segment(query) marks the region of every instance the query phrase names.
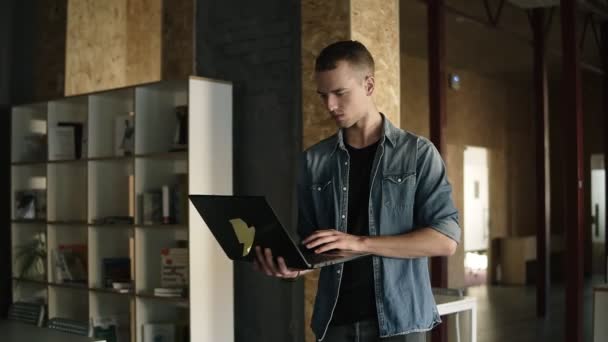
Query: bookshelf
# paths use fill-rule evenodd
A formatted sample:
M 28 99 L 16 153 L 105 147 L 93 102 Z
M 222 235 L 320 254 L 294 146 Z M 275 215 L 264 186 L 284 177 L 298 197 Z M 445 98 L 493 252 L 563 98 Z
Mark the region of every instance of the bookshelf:
M 112 317 L 118 322 L 119 341 L 147 342 L 143 326 L 156 323 L 176 323 L 177 330 L 189 325 L 189 340 L 234 340 L 233 285 L 232 264 L 225 256 L 190 203 L 182 200 L 189 193 L 232 194 L 232 86 L 227 82 L 196 77 L 178 81 L 164 81 L 12 107 L 11 225 L 13 301 L 42 300 L 48 307 L 48 318 L 86 319 Z M 188 248 L 188 289 L 183 297 L 171 298 L 155 296 L 154 289 L 161 286 L 160 249 L 179 246 Z M 155 192 L 171 184 L 178 194 L 171 201 L 183 204 L 168 223 L 151 219 L 150 203 L 144 194 Z M 86 280 L 76 283 L 68 281 L 57 267 L 57 250 L 84 248 Z M 103 263 L 126 258 L 128 263 L 133 290 L 119 292 L 108 287 Z M 187 108 L 188 138 L 185 144 L 175 145 L 177 124 L 176 107 Z M 41 247 L 39 263 L 23 272 L 25 245 Z M 134 127 L 134 134 L 125 139 L 124 130 Z

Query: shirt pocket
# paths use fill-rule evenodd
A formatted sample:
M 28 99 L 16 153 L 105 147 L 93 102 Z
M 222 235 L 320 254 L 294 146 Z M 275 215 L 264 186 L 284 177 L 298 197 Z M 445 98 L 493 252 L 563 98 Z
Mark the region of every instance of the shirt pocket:
M 331 214 L 333 209 L 333 180 L 329 180 L 316 183 L 311 185 L 310 190 L 312 193 L 312 198 L 317 218 L 317 221 L 321 227 L 329 227 L 330 223 Z
M 383 206 L 390 209 L 397 210 L 401 210 L 413 204 L 413 197 L 415 189 L 415 185 L 416 173 L 412 171 L 403 173 L 387 175 L 383 175 L 382 190 Z

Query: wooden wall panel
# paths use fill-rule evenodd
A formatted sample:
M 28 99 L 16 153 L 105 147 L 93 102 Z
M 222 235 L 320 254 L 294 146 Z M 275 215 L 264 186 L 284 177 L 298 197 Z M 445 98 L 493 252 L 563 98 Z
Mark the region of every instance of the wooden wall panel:
M 126 85 L 129 85 L 154 81 L 161 79 L 161 54 L 162 0 L 122 0 L 127 2 L 126 33 Z
M 70 0 L 68 4 L 65 96 L 91 92 L 160 80 L 160 54 L 161 0 L 108 0 L 104 1 L 88 0 Z
M 360 41 L 369 49 L 375 60 L 376 89 L 374 95 L 374 99 L 379 111 L 383 112 L 398 128 L 400 124 L 400 52 L 399 29 L 399 5 L 397 0 L 351 0 L 351 39 Z
M 302 75 L 302 97 L 303 147 L 307 148 L 322 139 L 335 133 L 336 127 L 316 92 L 316 85 L 314 81 L 314 62 L 321 49 L 327 45 L 336 41 L 350 39 L 350 1 L 346 0 L 329 1 L 313 0 L 303 0 L 301 4 L 302 27 L 301 31 Z

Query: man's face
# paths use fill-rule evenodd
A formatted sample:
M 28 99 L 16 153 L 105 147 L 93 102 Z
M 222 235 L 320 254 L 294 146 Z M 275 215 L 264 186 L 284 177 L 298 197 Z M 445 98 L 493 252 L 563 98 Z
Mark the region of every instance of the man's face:
M 364 70 L 358 70 L 345 61 L 339 61 L 336 65 L 335 69 L 324 71 L 316 72 L 315 77 L 318 93 L 325 106 L 338 127 L 343 128 L 351 127 L 367 114 L 371 94 L 373 90 L 373 76 L 369 76 Z

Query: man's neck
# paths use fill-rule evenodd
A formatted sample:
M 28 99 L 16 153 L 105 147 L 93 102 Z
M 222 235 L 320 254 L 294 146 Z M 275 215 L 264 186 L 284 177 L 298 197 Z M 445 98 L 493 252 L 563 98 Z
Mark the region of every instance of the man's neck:
M 383 122 L 381 114 L 375 109 L 370 112 L 363 118 L 354 125 L 344 130 L 346 142 L 351 146 L 355 148 L 364 148 L 377 142 L 380 138 L 383 132 Z

